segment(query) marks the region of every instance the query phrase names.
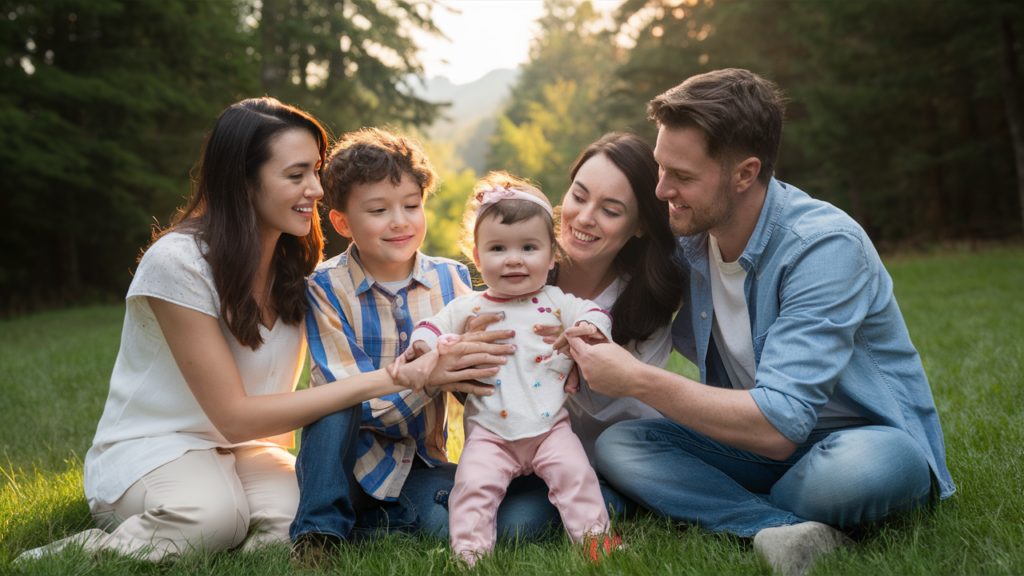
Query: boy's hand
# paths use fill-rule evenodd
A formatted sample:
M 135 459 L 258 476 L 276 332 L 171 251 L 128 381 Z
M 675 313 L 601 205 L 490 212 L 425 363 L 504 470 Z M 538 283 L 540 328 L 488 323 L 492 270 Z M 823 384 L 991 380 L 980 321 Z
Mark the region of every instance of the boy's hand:
M 431 351 L 429 347 L 423 340 L 417 340 L 410 345 L 400 357 L 404 357 L 405 361 L 410 362 Z
M 600 331 L 597 327 L 585 321 L 581 321 L 576 325 L 562 332 L 552 344 L 553 349 L 560 353 L 571 355 L 568 342 L 568 338 L 579 338 L 588 344 L 593 345 L 607 342 L 607 338 Z
M 430 351 L 411 361 L 407 359 L 406 354 L 399 355 L 386 369 L 388 373 L 399 387 L 411 389 L 416 392 L 422 392 L 427 383 L 430 375 L 437 363 L 439 355 L 437 351 Z M 424 344 L 419 340 L 418 343 Z

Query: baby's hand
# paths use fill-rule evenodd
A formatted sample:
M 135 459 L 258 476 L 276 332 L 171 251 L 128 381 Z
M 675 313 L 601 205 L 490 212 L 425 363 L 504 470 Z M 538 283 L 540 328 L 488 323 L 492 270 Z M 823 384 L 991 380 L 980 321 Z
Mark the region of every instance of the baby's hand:
M 579 381 L 579 375 L 578 366 L 574 364 L 571 370 L 567 376 L 563 390 L 568 394 L 574 394 L 578 392 L 580 388 Z
M 445 334 L 438 337 L 437 346 L 440 353 L 447 353 L 450 348 L 459 343 L 463 338 L 457 334 Z M 417 343 L 423 344 L 421 340 Z

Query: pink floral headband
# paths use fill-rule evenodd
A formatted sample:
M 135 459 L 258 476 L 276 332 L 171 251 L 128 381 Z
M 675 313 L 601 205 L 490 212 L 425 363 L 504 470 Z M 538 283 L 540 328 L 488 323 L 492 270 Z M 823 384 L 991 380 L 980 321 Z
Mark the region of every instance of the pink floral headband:
M 517 189 L 508 189 L 501 187 L 496 187 L 489 190 L 483 191 L 477 194 L 480 204 L 477 211 L 477 217 L 484 213 L 486 209 L 500 201 L 512 199 L 529 201 L 542 206 L 552 219 L 553 217 L 553 210 L 549 204 L 540 198 L 536 196 Z

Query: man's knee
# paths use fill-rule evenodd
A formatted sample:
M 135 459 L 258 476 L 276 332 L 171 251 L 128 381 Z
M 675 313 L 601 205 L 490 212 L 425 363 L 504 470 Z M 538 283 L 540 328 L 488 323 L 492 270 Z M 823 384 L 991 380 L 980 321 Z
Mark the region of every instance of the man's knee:
M 772 496 L 779 506 L 803 518 L 843 526 L 867 523 L 882 519 L 892 512 L 912 507 L 926 500 L 929 493 L 931 476 L 926 456 L 920 446 L 906 433 L 891 427 L 872 426 L 833 434 L 813 447 L 772 490 Z
M 653 446 L 650 436 L 653 427 L 662 422 L 659 420 L 631 420 L 617 423 L 605 430 L 598 438 L 595 444 L 595 470 L 612 484 L 618 486 L 628 482 L 630 478 L 650 465 L 650 452 Z

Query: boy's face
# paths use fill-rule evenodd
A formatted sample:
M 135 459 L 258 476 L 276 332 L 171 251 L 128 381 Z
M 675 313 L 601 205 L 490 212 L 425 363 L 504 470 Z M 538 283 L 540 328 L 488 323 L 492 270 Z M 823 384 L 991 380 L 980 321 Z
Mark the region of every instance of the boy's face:
M 399 281 L 408 277 L 414 264 L 416 252 L 424 241 L 426 225 L 423 203 L 423 192 L 415 181 L 404 173 L 400 182 L 396 187 L 388 178 L 374 183 L 357 184 L 351 189 L 344 212 L 332 210 L 329 218 L 338 233 L 352 240 L 358 248 L 360 259 L 365 269 L 375 280 L 385 282 Z
M 555 260 L 547 228 L 539 216 L 511 224 L 501 224 L 497 217 L 484 215 L 485 220 L 479 223 L 473 255 L 475 263 L 488 287 L 488 293 L 494 297 L 503 298 L 517 297 L 535 292 L 544 286 L 549 271 L 553 268 Z

